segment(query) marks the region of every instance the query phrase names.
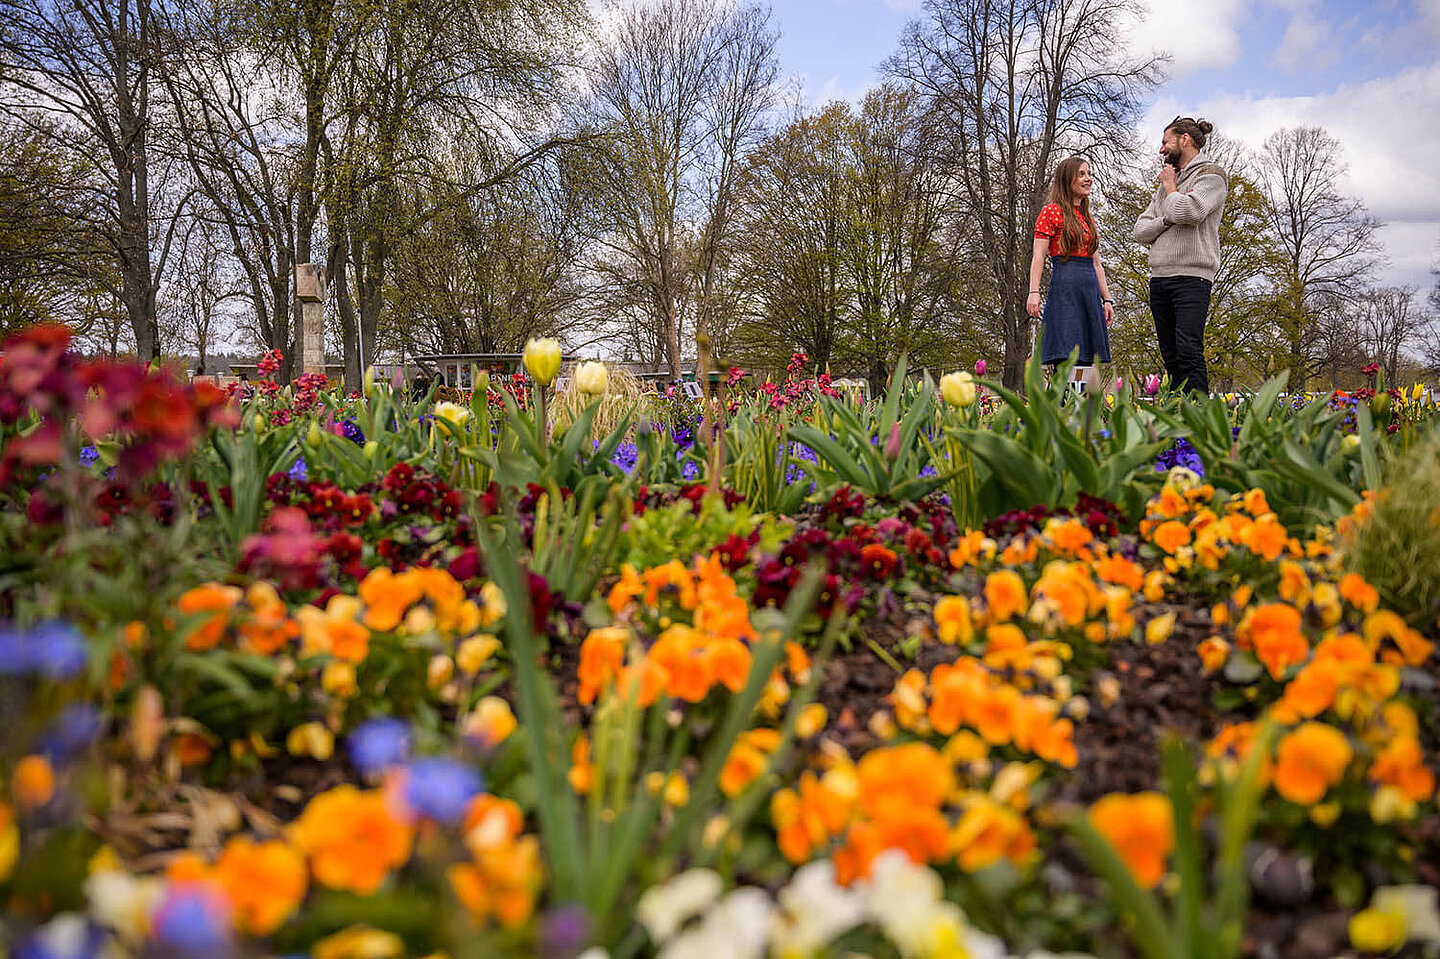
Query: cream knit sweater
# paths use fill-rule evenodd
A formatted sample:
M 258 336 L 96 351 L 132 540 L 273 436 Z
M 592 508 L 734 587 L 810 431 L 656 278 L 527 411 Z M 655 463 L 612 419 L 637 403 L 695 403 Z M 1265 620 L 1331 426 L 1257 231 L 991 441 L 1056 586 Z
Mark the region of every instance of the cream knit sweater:
M 1194 276 L 1213 281 L 1220 262 L 1219 228 L 1228 188 L 1227 178 L 1223 170 L 1201 151 L 1178 173 L 1175 192 L 1167 196 L 1158 185 L 1154 197 L 1137 222 L 1132 233 L 1134 239 L 1149 246 L 1150 274 L 1155 277 Z

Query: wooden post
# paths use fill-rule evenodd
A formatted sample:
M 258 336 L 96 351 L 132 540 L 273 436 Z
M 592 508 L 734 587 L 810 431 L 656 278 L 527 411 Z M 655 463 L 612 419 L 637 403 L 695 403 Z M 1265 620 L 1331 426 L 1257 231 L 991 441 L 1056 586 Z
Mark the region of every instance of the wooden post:
M 324 303 L 326 296 L 326 282 L 323 265 L 305 262 L 296 266 L 296 292 L 302 308 L 301 351 L 300 362 L 301 372 L 306 374 L 315 373 L 325 374 L 326 368 L 324 346 Z

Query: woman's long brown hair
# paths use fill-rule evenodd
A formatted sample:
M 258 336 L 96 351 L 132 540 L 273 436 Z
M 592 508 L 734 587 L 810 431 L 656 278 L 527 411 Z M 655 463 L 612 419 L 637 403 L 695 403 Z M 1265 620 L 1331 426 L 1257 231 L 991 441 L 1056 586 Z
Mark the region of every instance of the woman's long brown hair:
M 1077 255 L 1093 255 L 1098 248 L 1098 230 L 1091 214 L 1088 196 L 1077 202 L 1071 186 L 1081 165 L 1089 162 L 1086 157 L 1076 155 L 1063 160 L 1056 169 L 1051 181 L 1048 202 L 1057 204 L 1062 211 L 1063 223 L 1059 255 L 1066 257 Z M 1084 243 L 1084 229 L 1081 224 L 1081 216 L 1090 230 L 1088 243 Z M 1075 212 L 1078 205 L 1080 218 Z

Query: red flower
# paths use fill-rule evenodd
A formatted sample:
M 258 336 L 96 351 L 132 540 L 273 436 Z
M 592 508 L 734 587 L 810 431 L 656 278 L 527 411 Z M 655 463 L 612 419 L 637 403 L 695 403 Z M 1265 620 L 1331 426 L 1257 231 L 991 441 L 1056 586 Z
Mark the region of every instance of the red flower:
M 344 532 L 336 532 L 326 540 L 325 549 L 335 560 L 339 566 L 346 567 L 361 557 L 363 549 L 363 541 L 357 536 Z
M 365 493 L 361 493 L 351 496 L 345 496 L 338 510 L 344 517 L 347 523 L 354 525 L 363 524 L 373 514 L 375 507 L 369 495 Z
M 480 577 L 483 569 L 477 548 L 469 547 L 448 565 L 448 572 L 457 582 L 465 583 Z
M 714 552 L 720 556 L 722 564 L 728 572 L 733 573 L 745 566 L 750 560 L 750 550 L 758 540 L 758 530 L 746 537 L 742 537 L 737 534 L 733 534 L 715 548 Z
M 459 493 L 454 490 L 446 490 L 438 499 L 433 509 L 433 517 L 438 522 L 454 518 L 459 515 L 463 507 L 463 501 Z
M 861 559 L 863 567 L 867 575 L 876 580 L 882 580 L 889 577 L 896 568 L 898 560 L 896 553 L 882 545 L 875 542 L 864 547 L 861 551 Z
M 532 625 L 538 632 L 547 632 L 547 626 L 554 601 L 554 597 L 549 589 L 548 584 L 544 577 L 532 571 L 527 573 L 531 605 Z

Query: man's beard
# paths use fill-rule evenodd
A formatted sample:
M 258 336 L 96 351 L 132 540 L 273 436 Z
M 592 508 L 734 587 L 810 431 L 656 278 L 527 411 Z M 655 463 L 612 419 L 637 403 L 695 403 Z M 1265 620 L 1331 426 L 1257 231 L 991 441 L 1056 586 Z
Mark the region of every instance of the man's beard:
M 1181 153 L 1178 149 L 1172 150 L 1167 149 L 1162 151 L 1166 162 L 1178 168 L 1181 157 Z

